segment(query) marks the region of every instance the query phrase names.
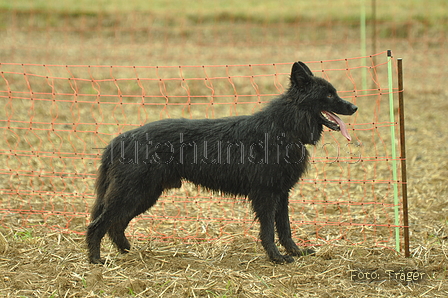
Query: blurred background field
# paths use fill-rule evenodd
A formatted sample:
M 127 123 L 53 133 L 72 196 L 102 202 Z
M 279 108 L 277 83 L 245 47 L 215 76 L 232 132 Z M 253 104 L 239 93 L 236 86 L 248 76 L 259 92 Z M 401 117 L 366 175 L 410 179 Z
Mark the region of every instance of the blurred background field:
M 0 219 L 1 225 L 0 293 L 6 296 L 51 297 L 121 296 L 254 297 L 332 296 L 355 297 L 446 296 L 448 220 L 447 182 L 448 166 L 446 117 L 448 96 L 446 79 L 448 23 L 448 2 L 444 0 L 409 1 L 255 1 L 24 1 L 0 1 L 1 75 L 2 135 Z M 361 147 L 352 147 L 346 158 L 356 157 L 360 149 L 363 156 L 388 155 L 381 138 L 362 131 L 370 119 L 387 119 L 387 113 L 375 118 L 369 112 L 387 112 L 385 95 L 378 95 L 375 87 L 385 88 L 385 54 L 366 59 L 367 65 L 378 65 L 367 86 L 372 96 L 360 97 L 352 95 L 353 90 L 360 94 L 361 59 L 343 60 L 361 56 L 360 11 L 364 2 L 367 19 L 367 54 L 372 55 L 391 48 L 395 58 L 402 57 L 404 65 L 407 147 L 412 259 L 406 259 L 379 245 L 384 238 L 389 248 L 392 229 L 387 227 L 372 229 L 317 227 L 298 224 L 320 214 L 328 222 L 335 218 L 344 220 L 346 214 L 391 223 L 389 206 L 381 205 L 373 212 L 359 205 L 293 205 L 294 237 L 299 242 L 321 243 L 317 257 L 297 260 L 295 264 L 280 266 L 269 264 L 256 240 L 258 228 L 246 203 L 206 192 L 186 184 L 181 190 L 167 193 L 164 201 L 145 218 L 160 216 L 160 220 L 131 224 L 134 247 L 129 255 L 119 256 L 107 240 L 102 246 L 109 261 L 105 267 L 87 265 L 83 236 L 93 198 L 93 183 L 100 150 L 86 151 L 90 147 L 101 147 L 118 133 L 140 124 L 166 117 L 216 117 L 252 113 L 287 87 L 290 64 L 298 60 L 306 61 L 318 76 L 319 71 L 341 91 L 341 95 L 363 107 L 357 116 L 345 119 Z M 379 201 L 390 196 L 390 185 L 368 188 L 355 185 L 341 186 L 322 179 L 345 180 L 349 177 L 382 177 L 391 173 L 386 163 L 375 167 L 325 163 L 319 159 L 334 155 L 333 149 L 319 150 L 326 140 L 338 145 L 341 138 L 327 132 L 322 143 L 313 153 L 316 159 L 305 182 L 316 178 L 319 183 L 303 183 L 293 195 L 292 200 L 345 200 L 347 195 L 356 201 L 358 194 Z M 419 283 L 402 283 L 396 280 L 366 283 L 350 281 L 348 270 L 353 269 L 375 270 L 395 268 L 428 272 L 428 279 Z M 167 223 L 164 218 L 174 218 L 181 210 L 191 219 L 183 224 Z M 130 104 L 142 98 L 142 89 L 154 106 L 142 108 Z M 148 80 L 138 84 L 135 77 L 164 79 L 164 85 Z M 46 211 L 36 214 L 9 212 L 30 208 Z M 215 219 L 210 221 L 195 220 L 196 209 L 201 216 Z M 14 119 L 16 129 L 8 129 L 7 119 Z M 203 81 L 205 77 L 217 78 L 212 85 Z M 111 124 L 97 128 L 96 119 Z M 171 105 L 165 107 L 163 94 L 168 95 Z M 73 93 L 78 94 L 79 104 L 73 105 Z M 128 105 L 116 109 L 119 99 Z M 48 133 L 50 121 L 57 133 Z M 372 2 L 376 7 L 376 18 L 372 17 Z M 377 130 L 387 136 L 389 127 Z M 216 106 L 208 105 L 213 93 Z M 102 102 L 101 109 L 88 102 Z M 98 100 L 98 92 L 109 96 Z M 350 78 L 343 69 L 350 66 Z M 85 79 L 70 83 L 69 78 Z M 233 102 L 238 93 L 238 106 Z M 27 130 L 31 123 L 35 132 Z M 71 153 L 81 156 L 73 159 Z

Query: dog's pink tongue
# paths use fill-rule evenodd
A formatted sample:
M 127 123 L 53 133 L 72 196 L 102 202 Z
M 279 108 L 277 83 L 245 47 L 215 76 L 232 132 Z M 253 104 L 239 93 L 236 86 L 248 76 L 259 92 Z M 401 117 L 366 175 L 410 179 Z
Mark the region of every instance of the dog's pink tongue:
M 341 133 L 348 141 L 351 141 L 351 136 L 349 135 L 345 124 L 339 117 L 332 113 L 328 112 L 326 112 L 326 114 L 328 117 L 339 125 Z

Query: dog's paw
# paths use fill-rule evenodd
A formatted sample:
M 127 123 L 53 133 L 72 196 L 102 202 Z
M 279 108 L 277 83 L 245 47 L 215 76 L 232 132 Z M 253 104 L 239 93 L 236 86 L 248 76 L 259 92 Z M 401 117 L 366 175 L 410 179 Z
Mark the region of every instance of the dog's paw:
M 92 264 L 98 264 L 103 265 L 105 264 L 105 260 L 104 260 L 100 258 L 89 258 L 89 262 Z
M 278 254 L 280 255 L 272 256 L 271 255 L 270 260 L 274 263 L 279 264 L 283 264 L 290 263 L 294 262 L 294 258 L 292 256 L 288 255 L 284 255 Z
M 302 257 L 303 256 L 314 255 L 316 252 L 312 249 L 307 248 L 305 249 L 296 249 L 288 252 L 290 255 Z

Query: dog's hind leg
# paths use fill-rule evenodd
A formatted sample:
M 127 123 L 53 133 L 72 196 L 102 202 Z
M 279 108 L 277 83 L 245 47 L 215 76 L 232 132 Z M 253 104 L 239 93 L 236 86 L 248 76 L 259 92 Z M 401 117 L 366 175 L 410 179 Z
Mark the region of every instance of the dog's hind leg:
M 130 217 L 123 218 L 116 222 L 112 225 L 111 226 L 107 232 L 109 236 L 113 243 L 114 243 L 121 253 L 126 253 L 130 250 L 131 246 L 129 242 L 124 233 L 124 232 L 127 227 L 129 223 L 134 217 L 135 216 L 128 216 Z
M 277 201 L 275 197 L 277 195 L 270 193 L 260 193 L 248 197 L 251 199 L 254 211 L 260 223 L 260 235 L 261 243 L 271 261 L 275 263 L 290 263 L 295 260 L 290 256 L 281 254 L 280 253 L 274 242 L 275 233 L 274 224 L 277 205 L 276 207 L 276 203 Z
M 112 224 L 112 217 L 106 210 L 93 221 L 88 225 L 87 231 L 86 240 L 89 252 L 89 255 L 88 255 L 90 263 L 98 264 L 104 262 L 100 258 L 100 247 L 101 241 L 104 236 L 109 228 Z
M 112 226 L 123 222 L 123 218 L 130 213 L 127 209 L 134 208 L 132 204 L 125 204 L 122 200 L 126 191 L 115 186 L 109 188 L 107 193 L 102 197 L 98 197 L 96 202 L 92 211 L 92 220 L 87 229 L 86 240 L 89 254 L 88 255 L 90 263 L 103 263 L 100 257 L 100 249 L 101 241 L 110 228 Z M 122 239 L 120 245 L 125 246 L 127 241 Z
M 127 253 L 130 249 L 130 244 L 124 233 L 130 221 L 135 217 L 139 215 L 144 212 L 150 208 L 155 204 L 161 193 L 161 192 L 151 194 L 151 198 L 143 198 L 136 201 L 142 204 L 133 210 L 129 211 L 123 211 L 120 215 L 120 219 L 111 225 L 107 233 L 113 242 L 117 247 L 121 253 Z
M 131 213 L 126 209 L 126 204 L 120 205 L 118 200 L 112 200 L 111 204 L 106 205 L 102 208 L 103 212 L 90 223 L 87 229 L 86 241 L 88 247 L 89 255 L 88 255 L 90 263 L 98 264 L 99 263 L 104 263 L 100 256 L 100 247 L 102 238 L 108 233 L 115 244 L 122 252 L 130 249 L 130 245 L 124 234 L 124 231 L 132 217 L 130 217 Z M 112 229 L 112 232 L 109 230 Z
M 277 232 L 279 239 L 280 244 L 285 248 L 288 254 L 296 256 L 300 256 L 314 254 L 314 251 L 310 249 L 300 249 L 292 239 L 289 217 L 288 206 L 288 193 L 279 195 L 279 199 L 277 203 L 277 207 L 275 216 L 275 220 Z

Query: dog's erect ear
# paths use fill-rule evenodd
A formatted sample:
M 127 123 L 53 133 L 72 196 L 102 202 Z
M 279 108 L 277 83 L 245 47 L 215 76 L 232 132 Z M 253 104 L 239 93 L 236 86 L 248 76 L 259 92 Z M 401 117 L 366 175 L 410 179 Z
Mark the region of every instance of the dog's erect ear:
M 304 63 L 300 61 L 296 62 L 311 76 L 314 76 L 312 72 L 305 63 Z
M 292 68 L 291 75 L 291 81 L 300 87 L 309 84 L 313 75 L 311 71 L 303 62 L 299 61 L 294 63 Z

